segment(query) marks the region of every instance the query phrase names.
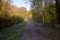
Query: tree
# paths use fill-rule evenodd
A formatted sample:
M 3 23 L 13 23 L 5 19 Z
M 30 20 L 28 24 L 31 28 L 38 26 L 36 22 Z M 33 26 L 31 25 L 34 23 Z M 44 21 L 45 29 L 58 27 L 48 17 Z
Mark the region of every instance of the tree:
M 11 19 L 8 17 L 10 17 L 11 9 L 11 4 L 10 6 L 11 0 L 0 0 L 0 28 L 3 28 L 9 26 L 7 25 L 12 25 L 10 23 L 11 23 Z M 9 24 L 8 24 L 8 23 L 9 23 Z
M 60 0 L 55 0 L 56 2 L 56 11 L 57 15 L 58 23 L 60 23 Z
M 6 17 L 10 16 L 9 15 L 10 10 L 11 12 L 10 8 L 11 10 L 11 5 L 10 4 L 11 0 L 0 0 L 0 14 L 2 14 Z
M 40 21 L 44 22 L 55 23 L 56 23 L 56 16 L 57 18 L 56 13 L 56 6 L 54 2 L 53 4 L 54 0 L 53 1 L 51 0 L 46 0 L 48 1 L 44 0 L 30 0 L 31 2 L 31 7 L 33 19 L 37 21 L 42 22 Z M 44 2 L 44 6 L 43 4 Z M 39 20 L 38 21 L 38 19 L 39 19 Z M 42 21 L 42 20 L 43 20 L 44 21 Z
M 55 24 L 57 21 L 56 11 L 56 7 L 55 3 L 49 1 L 49 3 L 48 1 L 46 5 L 45 3 L 45 13 L 47 16 L 47 21 L 49 21 L 51 23 Z M 50 17 L 49 18 L 49 16 L 50 16 Z
M 10 17 L 16 15 L 14 16 L 18 16 L 24 19 L 24 21 L 27 17 L 27 9 L 24 7 L 18 7 L 14 5 L 12 5 L 12 9 L 11 9 L 13 13 L 10 13 Z
M 43 15 L 42 10 L 42 4 L 43 0 L 30 0 L 31 2 L 31 10 L 33 11 L 32 14 L 34 20 L 37 21 L 38 21 L 39 18 L 40 22 L 42 22 L 43 18 L 42 20 L 43 17 L 42 13 Z M 37 17 L 38 19 L 36 19 Z

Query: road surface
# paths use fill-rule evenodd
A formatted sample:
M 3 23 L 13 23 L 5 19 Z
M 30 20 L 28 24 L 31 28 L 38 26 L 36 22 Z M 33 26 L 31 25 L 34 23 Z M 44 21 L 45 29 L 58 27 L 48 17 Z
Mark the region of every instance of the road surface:
M 48 36 L 49 35 L 45 35 L 45 33 L 40 32 L 40 33 L 36 31 L 35 30 L 36 27 L 29 21 L 28 21 L 25 27 L 25 30 L 23 36 L 19 39 L 22 40 L 55 40 L 53 38 Z

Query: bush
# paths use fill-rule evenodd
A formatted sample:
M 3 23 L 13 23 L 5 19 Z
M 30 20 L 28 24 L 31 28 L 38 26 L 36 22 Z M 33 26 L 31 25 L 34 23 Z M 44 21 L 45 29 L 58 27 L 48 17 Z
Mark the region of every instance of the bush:
M 16 24 L 20 23 L 24 21 L 23 18 L 17 16 L 13 16 L 8 18 L 2 17 L 0 17 L 0 28 L 3 28 L 11 26 L 15 24 Z

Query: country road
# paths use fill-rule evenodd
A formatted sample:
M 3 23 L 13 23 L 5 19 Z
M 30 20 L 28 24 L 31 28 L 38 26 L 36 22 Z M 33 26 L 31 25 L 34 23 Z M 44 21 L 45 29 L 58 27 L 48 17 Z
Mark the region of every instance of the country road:
M 60 40 L 60 31 L 59 31 L 55 29 L 45 28 L 45 26 L 43 27 L 39 26 L 41 27 L 36 26 L 34 23 L 35 22 L 28 21 L 25 23 L 17 24 L 7 28 L 5 28 L 1 30 L 0 31 L 0 40 Z
M 34 26 L 30 21 L 28 21 L 25 27 L 25 30 L 23 36 L 19 39 L 22 40 L 53 40 L 55 39 L 49 36 L 50 35 L 45 35 L 45 33 L 42 33 L 42 29 L 40 33 L 35 30 L 36 26 L 35 28 L 35 24 Z

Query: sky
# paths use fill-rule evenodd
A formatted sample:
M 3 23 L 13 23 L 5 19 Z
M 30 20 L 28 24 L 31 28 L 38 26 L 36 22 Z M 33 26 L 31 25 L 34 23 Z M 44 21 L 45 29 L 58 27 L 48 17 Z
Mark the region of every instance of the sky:
M 30 2 L 27 1 L 29 0 L 11 0 L 14 2 L 12 4 L 17 6 L 18 7 L 25 7 L 28 11 L 30 8 Z

